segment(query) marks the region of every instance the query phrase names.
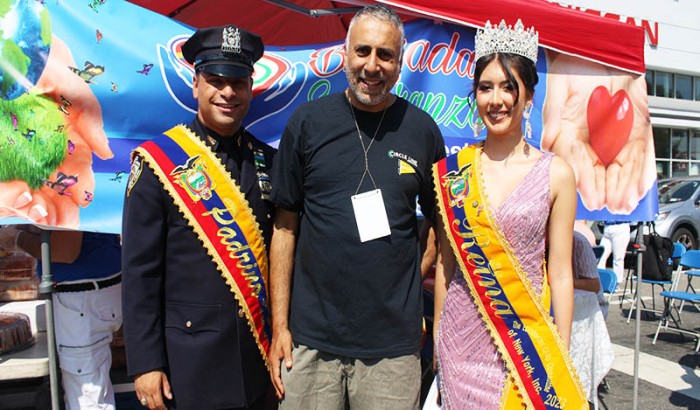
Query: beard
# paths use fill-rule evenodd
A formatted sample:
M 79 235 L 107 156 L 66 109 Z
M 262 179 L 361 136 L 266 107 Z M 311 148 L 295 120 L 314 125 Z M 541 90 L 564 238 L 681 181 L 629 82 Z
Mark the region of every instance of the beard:
M 386 99 L 389 94 L 390 87 L 387 87 L 389 83 L 385 77 L 379 77 L 380 80 L 384 81 L 384 87 L 377 92 L 370 94 L 363 92 L 359 75 L 347 69 L 345 71 L 350 90 L 351 92 L 359 102 L 365 105 L 372 106 L 378 105 Z

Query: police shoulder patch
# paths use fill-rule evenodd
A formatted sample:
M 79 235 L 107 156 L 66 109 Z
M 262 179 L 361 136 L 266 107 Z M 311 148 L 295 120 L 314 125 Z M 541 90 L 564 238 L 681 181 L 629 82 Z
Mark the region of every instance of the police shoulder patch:
M 126 194 L 127 198 L 130 194 L 130 192 L 138 180 L 142 172 L 143 164 L 143 160 L 141 156 L 135 155 L 132 162 L 131 166 L 130 173 L 127 185 Z

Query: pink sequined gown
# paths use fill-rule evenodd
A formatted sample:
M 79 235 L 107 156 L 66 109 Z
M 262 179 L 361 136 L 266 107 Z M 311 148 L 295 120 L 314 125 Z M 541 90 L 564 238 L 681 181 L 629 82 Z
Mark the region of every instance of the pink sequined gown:
M 498 409 L 506 377 L 504 364 L 496 349 L 472 299 L 462 274 L 458 271 L 454 276 L 448 290 L 439 325 L 436 347 L 441 384 L 442 409 Z M 540 292 L 543 279 L 542 263 L 545 250 L 545 235 L 550 203 L 550 191 L 549 170 L 553 154 L 545 153 L 538 161 L 523 182 L 512 192 L 498 209 L 490 209 L 531 281 L 536 291 Z

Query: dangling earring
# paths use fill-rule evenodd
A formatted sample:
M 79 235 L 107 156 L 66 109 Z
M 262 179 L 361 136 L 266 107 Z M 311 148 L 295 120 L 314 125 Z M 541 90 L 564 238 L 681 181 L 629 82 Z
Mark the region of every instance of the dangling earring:
M 526 139 L 532 139 L 532 129 L 530 121 L 531 114 L 533 109 L 533 104 L 529 103 L 527 107 L 525 109 L 523 113 L 523 117 L 525 118 L 525 135 Z
M 474 138 L 477 139 L 481 136 L 480 135 L 481 131 L 485 128 L 485 126 L 479 117 L 472 123 L 471 127 L 473 131 Z
M 485 128 L 485 125 L 479 116 L 477 112 L 476 101 L 469 98 L 468 102 L 470 107 L 470 115 L 473 120 L 471 124 L 471 127 L 473 131 L 473 135 L 475 139 L 479 139 L 481 131 Z M 472 118 L 477 117 L 474 119 Z

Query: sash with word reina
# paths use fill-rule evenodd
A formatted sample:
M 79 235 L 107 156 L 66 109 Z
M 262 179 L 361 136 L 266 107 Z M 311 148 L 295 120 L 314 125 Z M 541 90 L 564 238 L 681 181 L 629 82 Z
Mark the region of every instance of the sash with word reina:
M 480 149 L 470 146 L 434 165 L 433 171 L 439 206 L 447 235 L 471 294 L 498 350 L 505 363 L 509 375 L 500 405 L 501 409 L 520 408 L 524 405 L 533 409 L 587 409 L 588 405 L 576 373 L 549 314 L 549 298 L 548 287 L 545 279 L 542 295 L 537 295 L 530 283 L 490 212 L 480 185 Z
M 148 141 L 135 150 L 151 167 L 209 253 L 244 313 L 262 356 L 266 363 L 271 337 L 270 317 L 267 299 L 268 261 L 263 237 L 254 215 L 241 191 L 221 162 L 204 142 L 183 125 L 178 125 L 154 141 Z

